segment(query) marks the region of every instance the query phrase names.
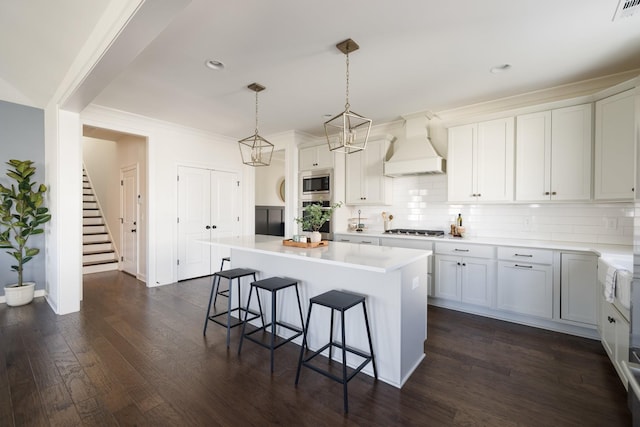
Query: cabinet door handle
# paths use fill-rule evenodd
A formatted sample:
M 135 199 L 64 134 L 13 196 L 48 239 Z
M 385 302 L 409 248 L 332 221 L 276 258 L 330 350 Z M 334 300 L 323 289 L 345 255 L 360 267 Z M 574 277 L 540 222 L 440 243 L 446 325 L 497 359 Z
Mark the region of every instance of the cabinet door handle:
M 211 229 L 211 228 L 208 224 L 205 228 L 208 230 Z
M 362 244 L 372 244 L 372 241 L 361 241 Z
M 459 262 L 457 262 L 457 265 L 459 266 L 462 264 Z
M 529 265 L 524 265 L 514 264 L 514 267 L 521 268 L 526 268 L 530 269 L 534 267 Z
M 610 316 L 607 316 L 607 318 L 610 324 L 611 323 L 615 323 L 616 321 L 615 319 Z
M 462 263 L 462 266 L 466 266 L 466 263 Z
M 350 240 L 346 239 L 340 239 L 341 242 L 350 242 Z
M 558 194 L 554 191 L 550 194 L 554 195 Z
M 469 250 L 467 249 L 461 249 L 455 248 L 454 251 L 457 252 L 469 252 Z
M 545 195 L 550 195 L 550 191 L 549 193 L 548 191 L 543 194 Z
M 530 254 L 521 254 L 515 253 L 514 256 L 519 257 L 525 257 L 530 258 L 534 256 Z

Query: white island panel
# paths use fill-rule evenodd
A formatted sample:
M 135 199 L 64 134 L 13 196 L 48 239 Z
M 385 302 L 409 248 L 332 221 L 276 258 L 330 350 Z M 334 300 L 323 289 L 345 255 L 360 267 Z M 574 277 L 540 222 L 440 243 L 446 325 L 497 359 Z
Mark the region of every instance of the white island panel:
M 430 251 L 385 247 L 375 247 L 331 241 L 328 246 L 309 249 L 283 246 L 281 239 L 249 236 L 241 238 L 221 239 L 207 243 L 231 247 L 232 267 L 254 268 L 260 272 L 259 278 L 282 276 L 298 280 L 305 320 L 310 298 L 333 289 L 365 295 L 379 379 L 397 387 L 401 387 L 424 357 L 424 342 L 427 336 L 427 264 Z M 315 350 L 329 341 L 330 309 L 314 305 L 309 332 L 309 347 Z M 346 311 L 346 335 L 347 345 L 367 351 L 368 346 L 362 311 L 359 306 Z M 278 296 L 278 315 L 285 323 L 300 324 L 294 292 L 285 292 Z M 354 357 L 348 357 L 348 365 L 356 366 L 360 361 Z M 338 330 L 339 316 L 337 316 L 334 339 L 339 340 Z M 374 375 L 370 364 L 362 371 L 369 375 Z M 296 343 L 301 345 L 301 339 L 296 339 Z

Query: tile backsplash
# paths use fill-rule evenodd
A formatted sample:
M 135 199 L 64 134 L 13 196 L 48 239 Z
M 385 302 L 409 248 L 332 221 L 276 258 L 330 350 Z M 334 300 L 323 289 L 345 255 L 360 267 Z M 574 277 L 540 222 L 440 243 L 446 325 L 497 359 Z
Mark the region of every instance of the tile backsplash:
M 362 216 L 368 218 L 365 222 L 371 231 L 382 231 L 384 227 L 381 213 L 385 211 L 394 217 L 390 228 L 413 228 L 449 230 L 460 212 L 468 237 L 483 237 L 516 238 L 555 241 L 632 245 L 634 208 L 632 202 L 614 203 L 598 203 L 594 202 L 576 203 L 556 203 L 550 202 L 532 203 L 470 204 L 452 204 L 447 201 L 447 175 L 426 175 L 421 176 L 399 177 L 393 179 L 393 206 L 350 207 L 352 217 L 356 217 L 359 208 Z

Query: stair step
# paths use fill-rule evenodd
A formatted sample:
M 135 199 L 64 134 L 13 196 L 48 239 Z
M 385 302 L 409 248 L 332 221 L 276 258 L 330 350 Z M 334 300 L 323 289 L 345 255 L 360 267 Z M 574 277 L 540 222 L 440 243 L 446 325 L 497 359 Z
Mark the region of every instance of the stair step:
M 87 253 L 83 253 L 82 261 L 83 259 L 83 265 L 92 265 L 96 263 L 117 262 L 116 253 L 112 251 L 107 251 L 105 252 Z
M 94 252 L 99 251 L 113 251 L 113 247 L 111 242 L 107 242 L 85 242 L 83 245 L 83 254 L 86 253 Z
M 87 210 L 92 209 L 90 210 L 97 209 L 98 209 L 98 206 L 96 201 L 83 201 L 83 210 Z
M 101 234 L 89 234 L 83 235 L 83 243 L 111 243 L 108 234 L 104 233 L 99 233 Z
M 118 265 L 117 261 L 112 263 L 96 264 L 85 266 L 83 266 L 83 274 L 88 274 L 107 271 L 111 271 L 118 270 Z
M 104 225 L 105 225 L 103 220 L 101 216 L 97 216 L 93 217 L 84 217 L 83 220 L 83 226 Z
M 107 231 L 105 226 L 101 224 L 97 224 L 85 225 L 83 223 L 83 235 L 105 234 L 107 234 Z

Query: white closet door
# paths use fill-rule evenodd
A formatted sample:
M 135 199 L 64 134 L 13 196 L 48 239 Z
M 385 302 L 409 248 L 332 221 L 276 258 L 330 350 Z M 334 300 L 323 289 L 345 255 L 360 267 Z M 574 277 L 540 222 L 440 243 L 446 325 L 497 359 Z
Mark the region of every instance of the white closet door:
M 197 240 L 208 239 L 210 235 L 210 228 L 211 206 L 211 179 L 209 170 L 189 167 L 179 167 L 178 189 L 178 228 L 179 232 L 178 245 L 178 280 L 183 280 L 195 277 L 205 276 L 211 274 L 210 246 L 198 242 Z
M 221 257 L 228 256 L 228 250 L 221 250 L 216 247 L 201 243 L 198 240 L 207 240 L 211 238 L 239 235 L 239 187 L 237 174 L 190 167 L 178 167 L 178 192 L 178 281 L 212 274 L 219 269 Z

